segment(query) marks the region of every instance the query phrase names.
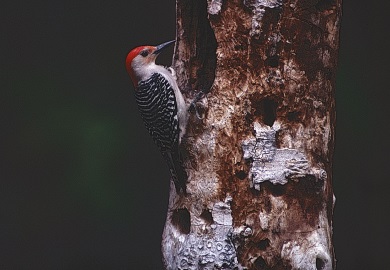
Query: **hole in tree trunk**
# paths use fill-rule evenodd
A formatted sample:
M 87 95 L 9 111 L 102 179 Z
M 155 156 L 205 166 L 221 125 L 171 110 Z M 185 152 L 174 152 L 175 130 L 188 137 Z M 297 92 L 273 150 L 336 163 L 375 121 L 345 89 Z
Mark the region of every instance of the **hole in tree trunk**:
M 277 104 L 274 100 L 266 98 L 263 102 L 264 102 L 263 107 L 264 105 L 264 123 L 269 126 L 272 127 L 276 118 L 276 112 Z
M 178 209 L 174 211 L 173 211 L 171 219 L 172 223 L 176 228 L 179 231 L 183 234 L 189 234 L 190 232 L 190 225 L 191 227 L 190 219 L 190 215 L 189 211 L 185 208 L 181 208 L 183 209 Z
M 316 269 L 319 270 L 323 270 L 325 268 L 325 264 L 324 260 L 320 258 L 316 258 Z
M 258 248 L 261 250 L 265 250 L 268 246 L 269 248 L 270 240 L 268 239 L 262 239 L 264 240 L 260 240 L 258 244 Z
M 179 42 L 185 44 L 184 46 L 189 50 L 185 52 L 187 59 L 183 62 L 183 59 L 179 59 L 179 55 L 175 54 L 176 61 L 182 62 L 184 65 L 183 70 L 187 74 L 183 77 L 184 81 L 180 81 L 180 76 L 178 81 L 180 89 L 186 89 L 206 92 L 209 92 L 215 78 L 215 73 L 217 61 L 216 51 L 217 47 L 217 43 L 213 29 L 212 29 L 208 18 L 207 7 L 207 0 L 197 1 L 187 0 L 177 1 L 178 7 L 177 9 L 180 14 L 176 14 L 178 18 L 182 18 L 178 23 L 179 31 L 183 30 Z M 184 18 L 191 18 L 190 20 Z
M 255 267 L 254 269 L 258 270 L 262 270 L 266 269 L 267 265 L 264 259 L 260 256 L 259 256 L 254 263 L 254 267 Z
M 240 170 L 236 172 L 235 175 L 235 176 L 241 180 L 244 180 L 247 176 L 248 175 L 245 171 L 241 170 Z
M 271 127 L 272 127 L 276 119 L 277 102 L 271 98 L 268 97 L 261 99 L 260 95 L 254 94 L 251 98 L 252 107 L 255 109 L 254 114 L 256 116 L 258 116 L 262 118 L 263 123 Z
M 214 222 L 212 215 L 212 214 L 208 209 L 204 209 L 201 214 L 200 217 L 201 218 L 205 221 L 205 223 L 209 225 L 209 224 L 213 224 Z

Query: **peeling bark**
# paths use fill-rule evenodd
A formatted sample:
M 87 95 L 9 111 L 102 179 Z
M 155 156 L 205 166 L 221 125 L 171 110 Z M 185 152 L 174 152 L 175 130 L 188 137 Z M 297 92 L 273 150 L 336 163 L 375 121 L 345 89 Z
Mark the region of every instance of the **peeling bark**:
M 335 269 L 335 259 L 332 240 L 332 216 L 334 200 L 332 188 L 332 159 L 334 143 L 335 105 L 334 99 L 335 72 L 339 42 L 338 36 L 341 11 L 341 0 L 229 0 L 177 0 L 177 39 L 173 67 L 176 71 L 179 86 L 189 101 L 201 90 L 210 92 L 199 104 L 203 119 L 191 115 L 186 137 L 183 143 L 184 163 L 189 177 L 187 186 L 188 196 L 178 195 L 172 184 L 166 224 L 162 241 L 163 261 L 167 269 Z

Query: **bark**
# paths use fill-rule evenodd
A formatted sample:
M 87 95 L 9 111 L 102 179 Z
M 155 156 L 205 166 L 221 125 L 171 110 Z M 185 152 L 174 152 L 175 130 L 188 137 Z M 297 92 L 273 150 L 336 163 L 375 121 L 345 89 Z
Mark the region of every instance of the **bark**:
M 177 40 L 173 64 L 179 85 L 187 99 L 191 100 L 200 90 L 210 91 L 198 105 L 202 115 L 201 120 L 192 112 L 187 129 L 187 134 L 182 146 L 184 153 L 184 165 L 188 173 L 187 196 L 177 194 L 172 184 L 169 206 L 162 244 L 163 260 L 167 269 L 335 269 L 335 259 L 332 240 L 332 216 L 334 201 L 332 186 L 332 160 L 334 141 L 335 107 L 334 94 L 341 8 L 341 0 L 177 0 Z

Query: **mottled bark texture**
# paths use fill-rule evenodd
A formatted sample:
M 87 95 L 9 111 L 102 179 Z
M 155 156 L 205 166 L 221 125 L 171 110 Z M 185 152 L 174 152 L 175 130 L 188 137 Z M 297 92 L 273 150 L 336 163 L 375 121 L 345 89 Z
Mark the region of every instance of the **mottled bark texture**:
M 177 194 L 172 185 L 162 247 L 165 269 L 335 269 L 335 261 L 332 240 L 332 214 L 334 202 L 332 187 L 332 160 L 334 141 L 335 107 L 334 94 L 339 30 L 342 0 L 177 0 L 177 40 L 173 64 L 180 88 L 189 101 L 200 91 L 210 91 L 198 104 L 201 120 L 192 112 L 183 144 L 184 164 L 189 176 L 187 187 L 188 195 Z

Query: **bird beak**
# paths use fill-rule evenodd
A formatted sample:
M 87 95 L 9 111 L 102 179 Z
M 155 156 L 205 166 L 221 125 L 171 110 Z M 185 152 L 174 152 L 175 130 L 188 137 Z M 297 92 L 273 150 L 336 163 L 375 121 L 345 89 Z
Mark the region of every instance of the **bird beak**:
M 171 44 L 175 42 L 175 40 L 171 40 L 173 41 L 169 41 L 161 44 L 157 46 L 156 45 L 156 50 L 152 53 L 158 55 L 163 49 L 167 47 Z

